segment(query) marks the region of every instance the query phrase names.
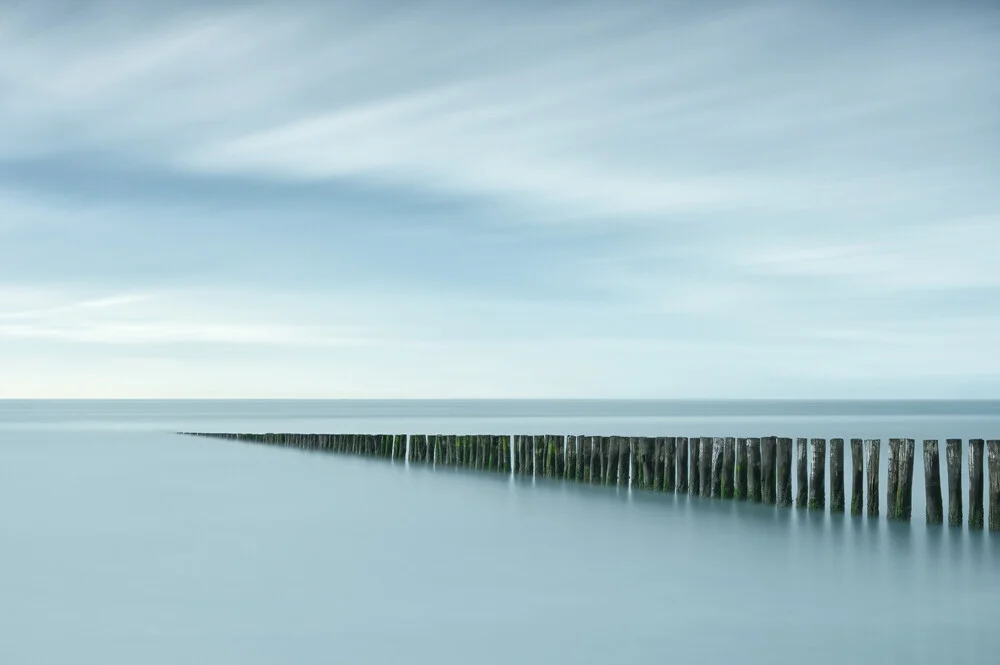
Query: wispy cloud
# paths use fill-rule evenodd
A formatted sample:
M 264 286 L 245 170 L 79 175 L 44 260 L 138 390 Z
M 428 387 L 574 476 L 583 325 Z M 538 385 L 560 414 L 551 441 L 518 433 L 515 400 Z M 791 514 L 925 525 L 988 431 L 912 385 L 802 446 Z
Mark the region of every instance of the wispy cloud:
M 23 358 L 46 368 L 58 357 L 93 374 L 100 360 L 119 374 L 104 389 L 172 393 L 202 381 L 210 394 L 278 390 L 257 375 L 283 376 L 283 396 L 299 381 L 302 394 L 651 395 L 762 393 L 856 394 L 855 380 L 874 393 L 901 392 L 921 371 L 952 393 L 972 374 L 1000 387 L 990 333 L 1000 321 L 1000 276 L 992 249 L 1000 244 L 1000 129 L 995 110 L 1000 88 L 1000 15 L 989 3 L 864 3 L 786 1 L 701 3 L 334 3 L 170 4 L 99 2 L 8 5 L 0 14 L 0 285 L 0 357 L 44 393 Z M 150 385 L 133 378 L 135 353 L 142 355 Z
M 30 341 L 140 345 L 188 344 L 247 345 L 302 347 L 350 346 L 370 343 L 362 331 L 350 326 L 303 322 L 278 323 L 268 312 L 268 300 L 273 297 L 262 293 L 251 307 L 242 297 L 221 293 L 138 293 L 80 297 L 73 294 L 50 290 L 0 289 L 0 339 Z

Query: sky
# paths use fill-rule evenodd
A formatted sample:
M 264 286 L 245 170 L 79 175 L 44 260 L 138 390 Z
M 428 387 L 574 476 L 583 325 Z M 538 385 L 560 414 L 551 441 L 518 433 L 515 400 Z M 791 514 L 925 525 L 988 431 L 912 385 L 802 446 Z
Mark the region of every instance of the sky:
M 758 2 L 251 2 L 154 3 L 55 0 L 0 4 L 0 398 L 1000 398 L 1000 4 L 988 1 Z

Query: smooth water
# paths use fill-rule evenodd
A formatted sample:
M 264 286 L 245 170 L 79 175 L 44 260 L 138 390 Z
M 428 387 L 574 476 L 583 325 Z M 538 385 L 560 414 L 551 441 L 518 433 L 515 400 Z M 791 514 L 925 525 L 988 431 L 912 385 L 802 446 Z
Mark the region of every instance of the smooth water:
M 743 663 L 1000 663 L 1000 535 L 925 525 L 920 439 L 935 438 L 943 438 L 1000 438 L 1000 404 L 993 402 L 811 402 L 65 402 L 0 401 L 0 663 L 14 665 L 421 663 L 626 663 L 630 662 Z M 913 521 L 903 524 L 730 502 L 423 467 L 174 435 L 174 430 L 412 433 L 550 433 L 623 435 L 849 437 L 917 439 Z

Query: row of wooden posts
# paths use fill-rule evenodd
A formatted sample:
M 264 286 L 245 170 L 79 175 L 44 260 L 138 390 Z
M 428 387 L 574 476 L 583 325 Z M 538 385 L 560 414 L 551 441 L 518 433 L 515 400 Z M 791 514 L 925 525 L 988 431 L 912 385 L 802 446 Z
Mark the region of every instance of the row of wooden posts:
M 786 437 L 650 437 L 527 435 L 405 435 L 248 433 L 183 433 L 204 436 L 450 467 L 457 467 L 655 491 L 683 493 L 710 498 L 731 499 L 820 510 L 826 510 L 827 460 L 829 456 L 830 512 L 845 513 L 844 439 L 806 438 L 795 439 L 796 493 L 792 493 L 793 439 Z M 881 439 L 850 439 L 852 469 L 850 507 L 851 515 L 879 516 Z M 885 490 L 887 518 L 895 520 L 911 520 L 915 440 L 901 438 L 888 440 L 888 482 Z M 968 528 L 984 529 L 984 439 L 970 439 L 968 462 Z M 923 445 L 927 523 L 940 524 L 944 521 L 938 440 L 924 440 Z M 948 524 L 956 527 L 963 523 L 962 439 L 946 440 Z M 1000 531 L 1000 440 L 987 441 L 989 473 L 989 531 Z

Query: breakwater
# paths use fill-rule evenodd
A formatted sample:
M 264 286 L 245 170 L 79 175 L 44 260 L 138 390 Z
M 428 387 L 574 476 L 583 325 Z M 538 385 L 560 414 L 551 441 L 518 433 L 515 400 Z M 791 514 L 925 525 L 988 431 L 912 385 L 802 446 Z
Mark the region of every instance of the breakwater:
M 846 510 L 845 439 L 795 438 L 795 501 L 792 496 L 793 438 L 784 437 L 647 437 L 552 435 L 484 435 L 237 433 L 184 432 L 180 434 L 383 459 L 410 464 L 458 468 L 627 488 L 639 491 L 684 493 L 709 499 L 745 501 L 843 514 Z M 948 525 L 1000 532 L 1000 440 L 969 439 L 966 476 L 963 472 L 962 439 L 947 439 L 945 448 Z M 850 439 L 851 461 L 850 515 L 878 517 L 882 508 L 880 498 L 884 492 L 886 519 L 905 521 L 911 520 L 915 446 L 914 439 L 896 438 L 887 440 L 887 487 L 880 489 L 881 439 Z M 926 496 L 926 522 L 943 525 L 944 514 L 938 440 L 923 440 L 924 485 Z M 968 478 L 968 506 L 963 507 L 963 476 Z

